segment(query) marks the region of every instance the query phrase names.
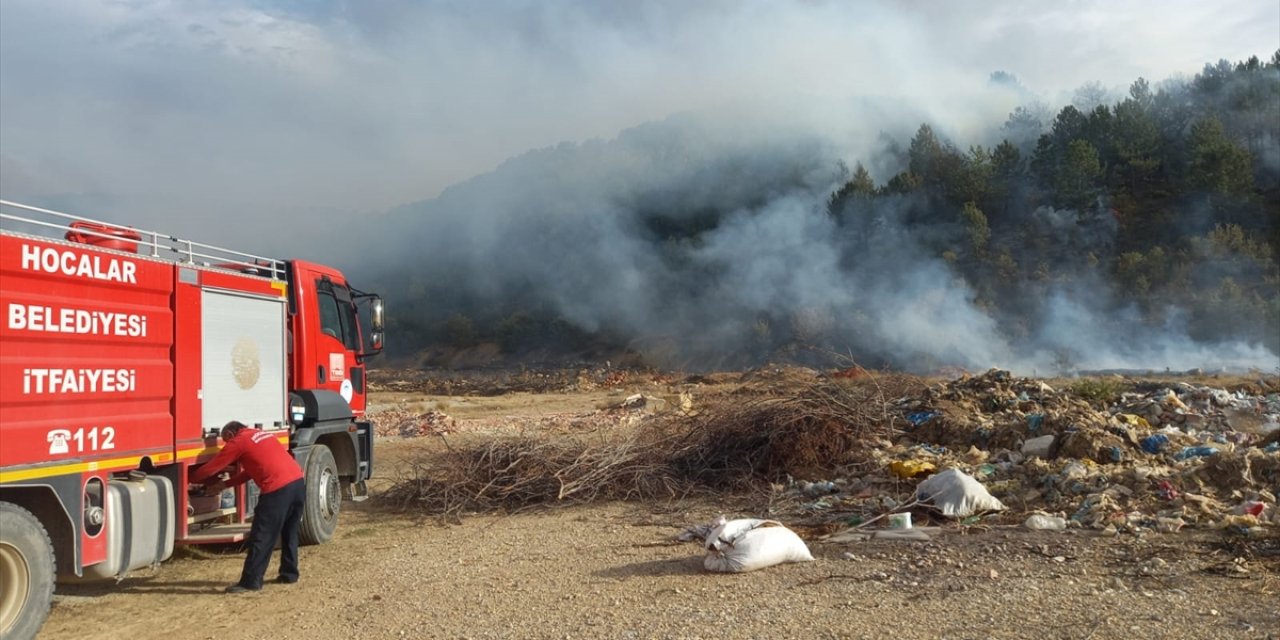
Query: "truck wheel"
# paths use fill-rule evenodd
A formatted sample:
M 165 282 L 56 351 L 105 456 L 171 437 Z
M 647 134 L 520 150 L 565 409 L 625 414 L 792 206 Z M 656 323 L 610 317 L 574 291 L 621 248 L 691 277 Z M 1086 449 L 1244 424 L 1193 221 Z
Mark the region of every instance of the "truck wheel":
M 12 503 L 0 502 L 0 637 L 15 640 L 28 640 L 35 637 L 49 613 L 54 588 L 55 560 L 51 541 L 44 527 L 29 511 Z
M 305 466 L 306 496 L 300 533 L 300 543 L 307 545 L 324 543 L 332 537 L 337 527 L 341 501 L 341 487 L 335 460 L 328 446 L 317 444 L 312 446 Z

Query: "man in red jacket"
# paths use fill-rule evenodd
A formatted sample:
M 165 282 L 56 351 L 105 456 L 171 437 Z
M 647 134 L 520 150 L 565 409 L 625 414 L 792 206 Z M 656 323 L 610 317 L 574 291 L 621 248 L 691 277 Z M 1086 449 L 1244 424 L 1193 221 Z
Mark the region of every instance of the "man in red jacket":
M 191 482 L 203 483 L 230 465 L 239 462 L 241 471 L 226 481 L 216 481 L 206 484 L 206 494 L 215 493 L 252 479 L 261 490 L 248 539 L 248 552 L 240 580 L 226 589 L 229 594 L 261 590 L 273 547 L 278 539 L 282 542 L 279 572 L 276 582 L 290 584 L 299 580 L 298 559 L 298 535 L 306 494 L 304 473 L 287 449 L 277 439 L 277 435 L 249 428 L 236 420 L 226 424 L 220 432 L 225 445 L 218 455 L 190 475 Z

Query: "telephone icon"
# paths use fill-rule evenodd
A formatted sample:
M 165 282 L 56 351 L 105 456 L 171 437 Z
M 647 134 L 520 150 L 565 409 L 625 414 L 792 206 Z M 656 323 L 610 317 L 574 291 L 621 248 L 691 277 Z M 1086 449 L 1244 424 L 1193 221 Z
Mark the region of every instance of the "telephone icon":
M 53 429 L 47 433 L 47 440 L 50 444 L 49 449 L 49 454 L 64 454 L 69 452 L 68 440 L 71 438 L 71 431 L 64 429 Z

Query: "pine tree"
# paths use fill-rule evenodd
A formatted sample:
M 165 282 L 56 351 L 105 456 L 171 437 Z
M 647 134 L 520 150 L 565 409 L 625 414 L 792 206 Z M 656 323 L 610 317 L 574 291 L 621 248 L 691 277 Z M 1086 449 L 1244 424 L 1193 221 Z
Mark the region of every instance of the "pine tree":
M 1062 164 L 1056 176 L 1055 186 L 1057 200 L 1064 206 L 1081 209 L 1089 205 L 1097 195 L 1097 182 L 1102 172 L 1097 151 L 1088 141 L 1080 139 L 1069 142 Z
M 1188 185 L 1195 189 L 1218 194 L 1243 194 L 1252 188 L 1252 160 L 1248 151 L 1235 145 L 1224 133 L 1222 123 L 1214 116 L 1196 122 L 1191 126 L 1190 145 L 1190 161 L 1186 178 Z

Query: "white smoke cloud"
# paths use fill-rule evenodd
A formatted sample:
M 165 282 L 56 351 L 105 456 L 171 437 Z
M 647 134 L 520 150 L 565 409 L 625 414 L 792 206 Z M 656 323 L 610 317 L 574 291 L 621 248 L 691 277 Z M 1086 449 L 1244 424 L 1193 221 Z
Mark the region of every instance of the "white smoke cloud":
M 799 343 L 909 369 L 1005 367 L 1025 374 L 1113 368 L 1274 368 L 1277 357 L 1261 346 L 1193 340 L 1172 309 L 1166 326 L 1153 326 L 1092 270 L 1091 255 L 1109 255 L 1119 228 L 1105 201 L 1080 211 L 1042 206 L 1024 213 L 1032 246 L 993 246 L 1017 256 L 1027 274 L 1043 259 L 1050 272 L 1077 284 L 1033 285 L 997 301 L 1004 313 L 989 308 L 960 276 L 945 251 L 968 242 L 961 222 L 939 223 L 931 202 L 918 195 L 880 197 L 829 216 L 826 199 L 843 178 L 840 152 L 817 131 L 761 129 L 759 114 L 708 110 L 630 129 L 613 140 L 561 145 L 515 158 L 491 173 L 448 189 L 438 198 L 400 208 L 377 235 L 400 240 L 395 246 L 378 240 L 384 282 L 402 282 L 407 276 L 454 297 L 445 303 L 420 295 L 423 301 L 490 321 L 517 310 L 548 309 L 582 329 L 626 338 L 661 365 L 701 368 L 756 362 L 777 345 Z M 894 128 L 895 117 L 887 115 L 869 125 Z M 1026 327 L 1010 327 L 1010 314 L 1025 317 Z
M 770 113 L 774 123 L 806 117 L 845 146 L 844 156 L 860 155 L 880 131 L 866 126 L 861 109 L 935 123 L 957 138 L 998 120 L 1014 103 L 978 96 L 974 89 L 992 70 L 1005 69 L 1045 96 L 1059 95 L 1089 81 L 1121 87 L 1135 78 L 1195 72 L 1206 61 L 1274 51 L 1280 7 L 1268 2 L 1247 3 L 1230 11 L 1195 2 L 1076 2 L 1055 6 L 1014 2 L 749 2 L 653 0 L 625 3 L 508 1 L 496 3 L 245 0 L 212 1 L 5 0 L 0 6 L 0 153 L 5 157 L 4 196 L 62 206 L 223 243 L 245 244 L 244 227 L 262 231 L 253 244 L 295 252 L 335 227 L 350 228 L 374 212 L 439 194 L 446 186 L 489 170 L 526 149 L 613 136 L 623 129 L 681 112 L 736 105 Z
M 1092 295 L 1079 291 L 1055 291 L 1050 297 L 1044 323 L 1034 344 L 1041 348 L 1018 362 L 1013 368 L 1027 372 L 1083 371 L 1142 369 L 1185 371 L 1197 368 L 1240 371 L 1251 369 L 1273 374 L 1280 365 L 1280 357 L 1263 346 L 1234 340 L 1198 341 L 1189 338 L 1182 311 L 1169 309 L 1164 326 L 1151 326 L 1143 321 L 1137 309 L 1129 307 L 1120 311 L 1103 311 L 1101 304 L 1089 305 L 1088 301 L 1108 292 L 1101 286 L 1092 289 Z
M 623 328 L 645 341 L 672 340 L 695 353 L 721 353 L 770 322 L 797 332 L 824 332 L 879 355 L 918 354 L 939 365 L 1032 367 L 1059 360 L 1102 322 L 1100 312 L 1066 295 L 1033 336 L 1013 344 L 933 248 L 958 228 L 908 229 L 909 202 L 885 202 L 859 240 L 819 213 L 839 178 L 837 162 L 862 160 L 881 182 L 898 169 L 886 141 L 905 141 L 922 121 L 962 145 L 992 142 L 1006 113 L 1032 96 L 1061 105 L 1085 82 L 1120 91 L 1134 79 L 1194 73 L 1207 61 L 1269 55 L 1279 45 L 1280 4 L 1257 1 L 1226 11 L 1206 3 L 1085 1 L 1056 5 L 1013 2 L 698 2 L 373 2 L 4 0 L 0 5 L 0 191 L 4 196 L 254 251 L 324 259 L 349 269 L 358 261 L 350 240 L 363 238 L 380 259 L 443 269 L 476 298 L 493 301 L 516 290 L 534 296 L 583 329 Z M 674 225 L 697 225 L 699 211 L 729 203 L 739 211 L 693 246 L 655 247 L 654 216 Z M 1072 213 L 1045 209 L 1034 216 L 1047 230 L 1071 229 L 1073 247 L 1106 242 L 1106 219 L 1083 225 Z M 1194 348 L 1160 339 L 1142 353 L 1120 342 L 1098 362 L 1173 361 Z M 995 92 L 986 80 L 997 69 L 1017 75 L 1022 89 Z M 1269 355 L 1227 345 L 1217 350 L 1238 363 Z

